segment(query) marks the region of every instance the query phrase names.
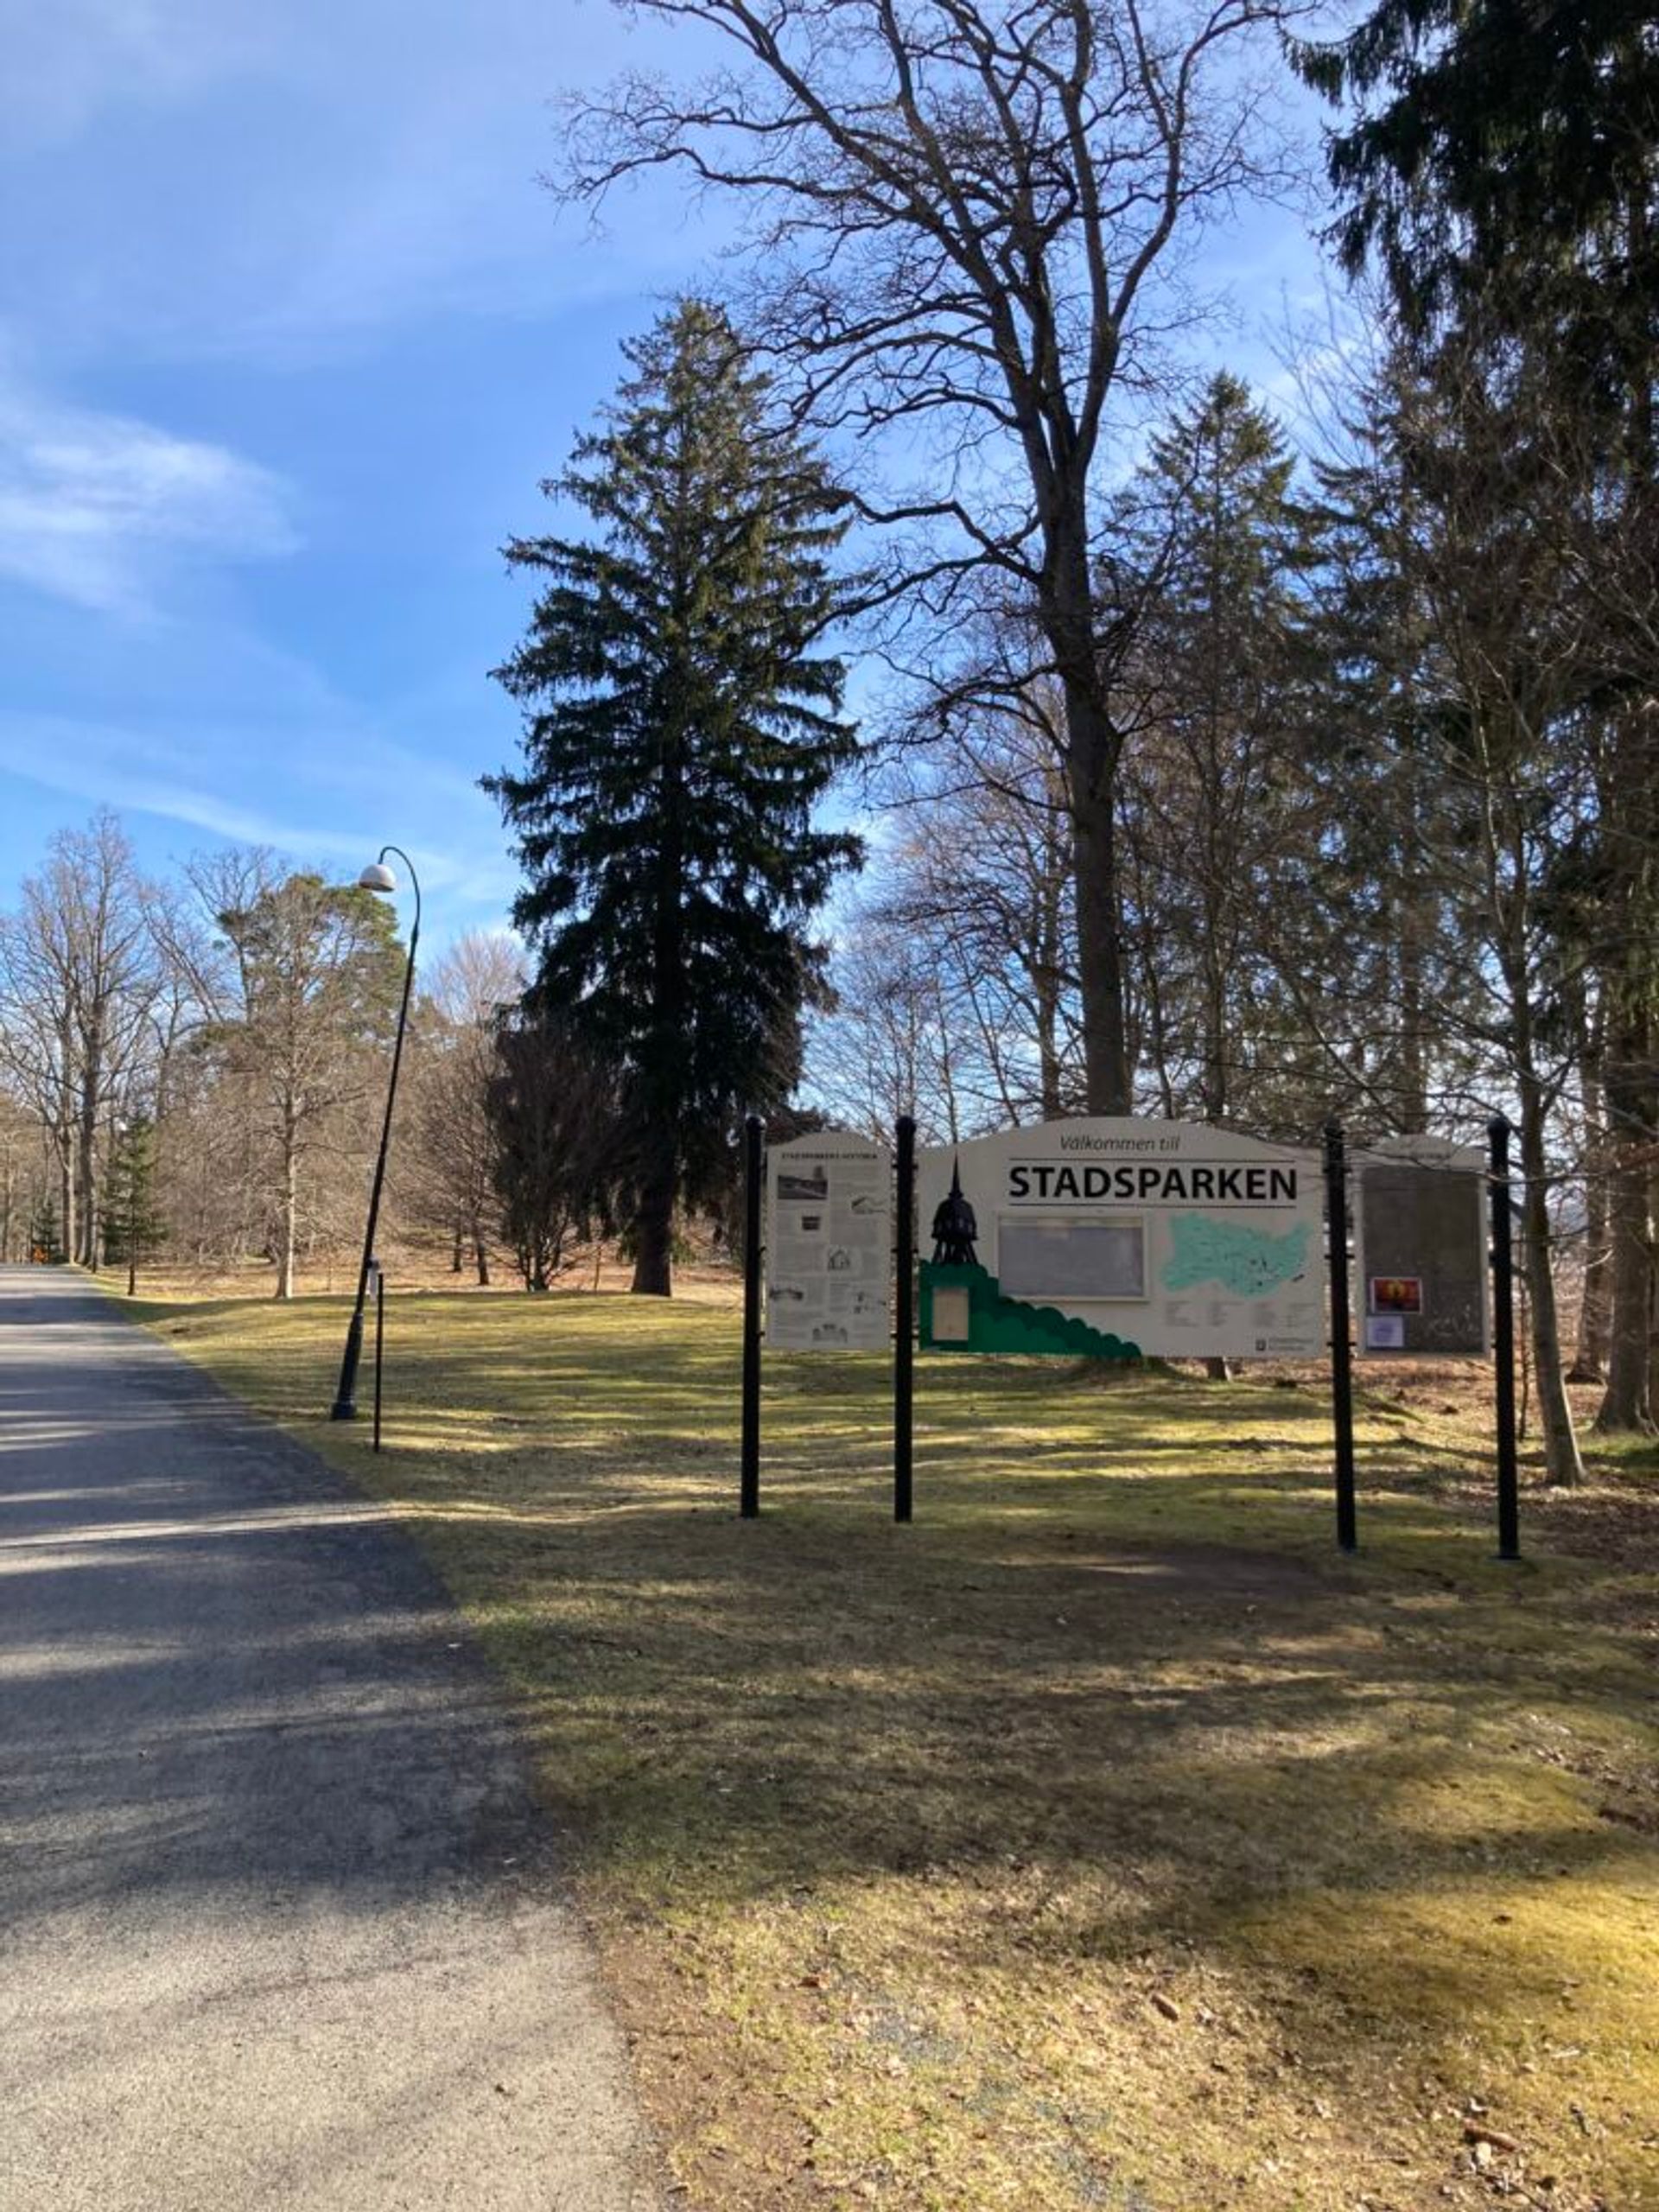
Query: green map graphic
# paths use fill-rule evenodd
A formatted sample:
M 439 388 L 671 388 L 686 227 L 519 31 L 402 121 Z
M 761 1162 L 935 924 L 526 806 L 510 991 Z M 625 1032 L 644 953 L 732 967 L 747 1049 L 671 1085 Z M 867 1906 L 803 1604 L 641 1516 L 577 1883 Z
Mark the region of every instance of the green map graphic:
M 1212 1281 L 1239 1297 L 1259 1297 L 1297 1278 L 1306 1268 L 1310 1230 L 1305 1222 L 1280 1235 L 1243 1227 L 1236 1223 L 1198 1215 L 1174 1215 L 1170 1221 L 1173 1252 L 1161 1275 L 1165 1289 L 1176 1292 Z
M 1001 1295 L 996 1279 L 980 1266 L 950 1265 L 924 1261 L 919 1267 L 919 1344 L 923 1350 L 1032 1355 L 1052 1354 L 1135 1361 L 1142 1356 L 1137 1344 L 1049 1306 L 1033 1305 Z M 938 1341 L 933 1333 L 933 1294 L 936 1288 L 965 1288 L 969 1300 L 969 1335 L 966 1340 Z

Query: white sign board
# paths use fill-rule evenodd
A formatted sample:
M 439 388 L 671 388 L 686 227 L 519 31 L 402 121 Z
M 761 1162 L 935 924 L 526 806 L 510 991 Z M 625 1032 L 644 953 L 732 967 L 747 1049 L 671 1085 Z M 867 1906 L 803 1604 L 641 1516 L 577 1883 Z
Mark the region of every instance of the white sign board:
M 923 1343 L 938 1349 L 1080 1353 L 1133 1351 L 1154 1357 L 1323 1357 L 1326 1345 L 1323 1286 L 1322 1167 L 1319 1155 L 1195 1124 L 1093 1117 L 1050 1123 L 918 1154 Z M 954 1173 L 974 1220 L 971 1256 L 963 1243 L 961 1209 L 949 1210 Z
M 770 1148 L 767 1154 L 766 1334 L 770 1344 L 778 1350 L 886 1350 L 889 1344 L 892 1161 L 887 1148 L 855 1136 L 825 1132 Z

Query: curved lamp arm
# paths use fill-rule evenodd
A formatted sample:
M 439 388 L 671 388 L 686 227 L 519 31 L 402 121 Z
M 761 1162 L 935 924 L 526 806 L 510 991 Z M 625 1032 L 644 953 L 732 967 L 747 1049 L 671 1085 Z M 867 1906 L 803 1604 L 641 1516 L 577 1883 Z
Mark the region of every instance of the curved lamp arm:
M 415 917 L 411 931 L 411 947 L 418 934 L 422 908 L 422 895 L 416 871 L 408 854 L 394 844 L 382 846 L 376 864 L 364 869 L 359 880 L 359 887 L 386 893 L 394 893 L 397 887 L 395 875 L 385 865 L 387 854 L 395 855 L 403 863 L 409 875 L 416 902 Z
M 416 893 L 416 916 L 413 927 L 410 930 L 410 945 L 420 936 L 420 878 L 414 871 L 414 861 L 400 845 L 383 845 L 380 849 L 380 868 L 385 868 L 385 856 L 393 851 L 410 872 L 410 889 Z M 387 869 L 387 874 L 391 874 L 391 869 Z

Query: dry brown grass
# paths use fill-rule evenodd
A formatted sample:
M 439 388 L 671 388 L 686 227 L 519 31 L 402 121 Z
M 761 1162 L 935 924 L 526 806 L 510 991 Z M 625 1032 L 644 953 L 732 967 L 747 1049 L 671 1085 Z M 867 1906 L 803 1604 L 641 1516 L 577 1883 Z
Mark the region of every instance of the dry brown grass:
M 1036 1363 L 922 1362 L 915 1525 L 891 1523 L 884 1363 L 851 1358 L 769 1363 L 764 1517 L 735 1519 L 735 1325 L 719 1304 L 412 1297 L 392 1308 L 389 1452 L 324 1422 L 342 1305 L 153 1306 L 154 1325 L 405 1512 L 535 1718 L 548 1789 L 574 1835 L 581 1891 L 686 2202 L 740 2212 L 791 2207 L 1351 2212 L 1516 2202 L 1581 2212 L 1659 2207 L 1659 1741 L 1654 1726 L 1656 1471 L 1651 1452 L 1609 1462 L 1581 1499 L 1526 1498 L 1524 1568 L 1494 1562 L 1480 1379 L 1468 1370 L 1365 1370 L 1360 1557 L 1332 1548 L 1327 1404 L 1307 1379 L 1106 1378 Z

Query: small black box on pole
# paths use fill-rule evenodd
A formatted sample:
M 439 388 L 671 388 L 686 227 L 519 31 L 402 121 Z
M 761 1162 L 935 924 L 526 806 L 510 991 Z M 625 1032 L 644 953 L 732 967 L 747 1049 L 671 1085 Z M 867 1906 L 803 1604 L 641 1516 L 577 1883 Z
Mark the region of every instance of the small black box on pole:
M 1519 1560 L 1518 1480 L 1514 1360 L 1514 1293 L 1510 1186 L 1509 1167 L 1510 1123 L 1499 1114 L 1489 1122 L 1493 1338 L 1499 1557 L 1503 1561 Z
M 1337 1521 L 1339 1548 L 1349 1553 L 1357 1549 L 1357 1524 L 1348 1249 L 1349 1230 L 1344 1141 L 1341 1126 L 1333 1120 L 1325 1124 L 1324 1135 L 1327 1204 Z
M 745 1262 L 741 1390 L 741 1517 L 757 1517 L 760 1507 L 760 1366 L 763 1300 L 762 1268 L 764 1127 L 760 1116 L 749 1116 L 745 1122 Z
M 914 1356 L 916 1127 L 913 1118 L 904 1115 L 897 1122 L 895 1212 L 894 1393 L 894 1521 L 910 1522 L 912 1514 L 913 1363 Z

